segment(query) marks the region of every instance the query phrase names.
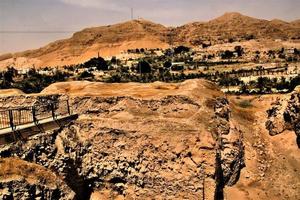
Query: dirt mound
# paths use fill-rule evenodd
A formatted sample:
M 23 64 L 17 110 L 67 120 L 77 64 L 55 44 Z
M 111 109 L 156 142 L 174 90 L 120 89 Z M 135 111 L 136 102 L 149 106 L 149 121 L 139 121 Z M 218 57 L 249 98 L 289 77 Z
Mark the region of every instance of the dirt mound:
M 201 99 L 201 95 L 205 94 L 209 95 L 212 93 L 215 95 L 222 95 L 222 94 L 215 85 L 208 81 L 199 79 L 197 80 L 188 80 L 184 82 L 180 83 L 168 83 L 156 82 L 147 84 L 141 83 L 105 83 L 95 82 L 81 81 L 69 82 L 55 83 L 44 89 L 40 94 L 65 94 L 73 96 L 130 96 L 140 98 L 158 98 L 174 94 L 181 95 L 197 96 Z
M 23 95 L 24 93 L 24 92 L 18 89 L 0 89 L 0 96 L 6 96 L 19 95 Z
M 52 172 L 44 167 L 39 165 L 27 162 L 17 158 L 0 158 L 0 199 L 17 199 L 30 198 L 37 199 L 35 198 L 48 199 L 73 199 L 75 194 L 71 191 L 69 187 L 63 183 L 63 181 Z

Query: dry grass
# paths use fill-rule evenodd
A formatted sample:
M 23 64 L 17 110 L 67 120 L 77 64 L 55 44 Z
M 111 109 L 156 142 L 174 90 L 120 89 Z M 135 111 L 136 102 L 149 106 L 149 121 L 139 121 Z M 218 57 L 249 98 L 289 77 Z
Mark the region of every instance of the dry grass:
M 232 110 L 233 115 L 234 115 L 240 120 L 241 120 L 246 123 L 253 123 L 255 119 L 254 114 L 254 106 L 252 102 L 253 100 L 254 99 L 241 97 L 237 99 L 231 98 L 230 99 L 230 103 Z
M 253 107 L 253 106 L 250 100 L 242 100 L 244 101 L 240 101 L 238 105 L 239 107 L 244 108 L 249 108 Z
M 52 187 L 56 185 L 58 179 L 56 175 L 45 168 L 36 164 L 33 164 L 22 160 L 17 158 L 3 158 L 1 159 L 0 160 L 0 179 L 2 180 L 4 179 L 17 178 L 19 177 L 24 178 L 29 182 L 38 182 L 47 185 L 52 186 Z

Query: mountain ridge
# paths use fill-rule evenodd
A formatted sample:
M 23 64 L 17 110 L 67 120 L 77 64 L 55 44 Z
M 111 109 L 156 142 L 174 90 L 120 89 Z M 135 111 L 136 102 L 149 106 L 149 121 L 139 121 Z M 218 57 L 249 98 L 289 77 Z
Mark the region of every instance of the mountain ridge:
M 158 23 L 143 19 L 137 19 L 110 25 L 96 27 L 86 28 L 74 33 L 70 38 L 54 41 L 45 46 L 38 49 L 24 51 L 11 54 L 0 55 L 0 67 L 7 65 L 24 65 L 47 66 L 58 66 L 81 63 L 94 56 L 100 52 L 101 56 L 109 56 L 116 55 L 128 49 L 143 48 L 167 48 L 171 45 L 177 45 L 198 46 L 207 40 L 215 44 L 228 42 L 229 40 L 240 41 L 251 39 L 277 39 L 288 40 L 294 38 L 300 39 L 300 20 L 289 22 L 276 19 L 272 20 L 258 19 L 235 12 L 230 12 L 207 22 L 195 22 L 176 27 L 167 27 Z

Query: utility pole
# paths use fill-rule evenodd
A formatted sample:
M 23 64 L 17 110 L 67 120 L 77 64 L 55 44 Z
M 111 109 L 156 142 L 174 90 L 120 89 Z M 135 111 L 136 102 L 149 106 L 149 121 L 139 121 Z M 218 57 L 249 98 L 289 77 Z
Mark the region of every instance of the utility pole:
M 134 10 L 135 9 L 131 8 L 131 20 L 133 20 L 134 14 Z

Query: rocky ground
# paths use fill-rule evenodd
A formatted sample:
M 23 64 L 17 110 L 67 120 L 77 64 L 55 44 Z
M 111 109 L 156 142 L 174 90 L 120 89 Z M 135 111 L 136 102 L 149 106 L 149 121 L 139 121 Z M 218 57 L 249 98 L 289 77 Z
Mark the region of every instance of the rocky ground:
M 300 178 L 299 174 L 300 158 L 299 149 L 297 145 L 295 132 L 290 125 L 285 126 L 283 112 L 278 110 L 285 110 L 288 108 L 299 108 L 299 105 L 290 100 L 293 95 L 288 94 L 286 95 L 277 95 L 230 97 L 230 101 L 239 108 L 232 112 L 245 113 L 242 115 L 234 115 L 239 117 L 239 124 L 244 134 L 245 156 L 245 161 L 246 167 L 242 170 L 240 178 L 237 184 L 232 187 L 226 187 L 225 192 L 227 199 L 261 199 L 265 200 L 270 199 L 283 200 L 296 199 L 300 198 L 299 186 Z M 249 101 L 250 103 L 247 108 L 241 108 L 242 102 Z M 277 115 L 272 114 L 271 110 L 277 110 Z M 274 134 L 275 130 L 280 132 L 280 134 Z M 279 106 L 278 102 L 281 102 Z
M 39 165 L 30 163 L 16 158 L 2 158 L 0 161 L 0 166 L 1 170 L 0 175 L 1 180 L 0 187 L 0 199 L 74 199 L 75 194 L 61 179 L 61 178 L 49 170 Z
M 15 105 L 30 105 L 48 101 L 61 102 L 68 97 L 73 112 L 77 112 L 80 116 L 76 121 L 56 131 L 43 133 L 30 138 L 30 140 L 2 146 L 0 152 L 0 168 L 9 168 L 14 159 L 18 159 L 22 165 L 38 166 L 54 176 L 51 183 L 38 180 L 32 181 L 24 174 L 10 172 L 11 176 L 8 183 L 6 173 L 0 173 L 0 194 L 9 199 L 16 199 L 23 193 L 22 199 L 38 198 L 45 199 L 224 199 L 299 199 L 299 152 L 295 141 L 284 134 L 279 135 L 280 139 L 270 136 L 266 125 L 269 110 L 276 97 L 225 97 L 212 83 L 196 80 L 177 84 L 152 84 L 130 85 L 133 89 L 120 90 L 121 85 L 92 85 L 95 92 L 82 89 L 82 94 L 76 93 L 72 94 L 72 90 L 65 90 L 63 95 L 46 94 L 31 96 L 8 96 L 0 98 L 0 108 L 6 108 Z M 286 147 L 279 142 L 282 138 L 292 146 Z M 295 107 L 292 98 L 287 107 L 291 109 Z M 246 108 L 242 102 L 248 100 L 252 103 Z M 37 192 L 27 188 L 39 188 Z M 113 86 L 115 89 L 108 95 Z M 143 92 L 135 92 L 146 88 Z M 94 96 L 86 96 L 91 92 Z M 40 193 L 48 194 L 41 197 Z M 296 135 L 289 132 L 289 136 Z
M 266 122 L 266 126 L 269 131 L 270 135 L 274 136 L 282 133 L 287 130 L 293 130 L 295 133 L 297 138 L 296 139 L 298 147 L 300 148 L 300 90 L 296 89 L 292 94 L 285 98 L 279 98 L 273 103 L 271 108 L 267 111 L 269 120 Z

